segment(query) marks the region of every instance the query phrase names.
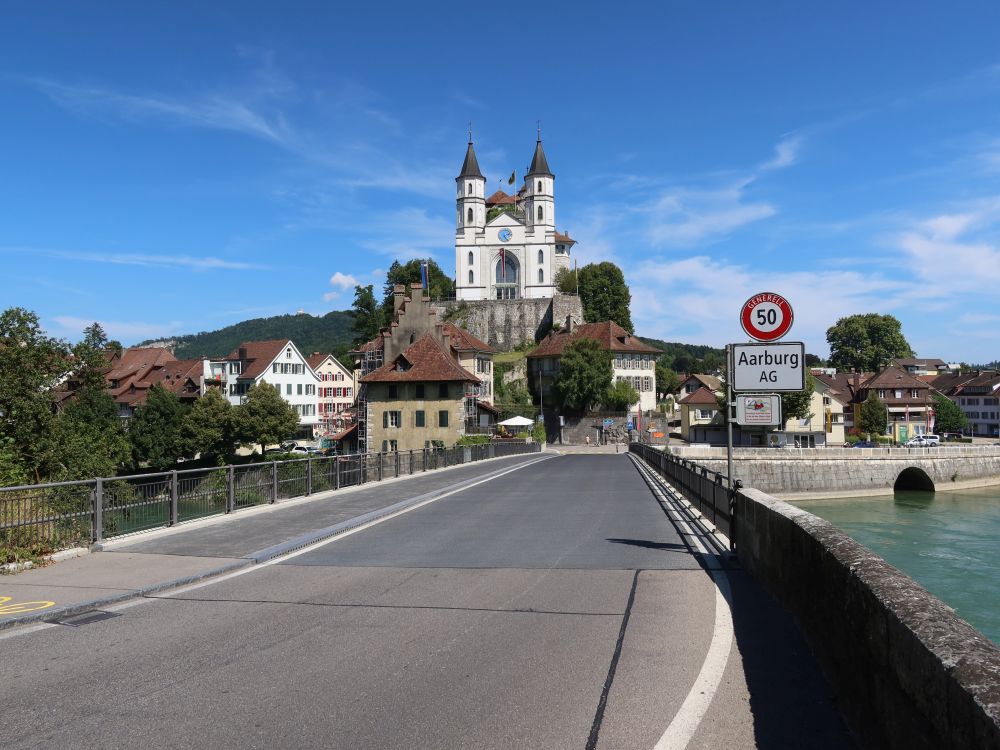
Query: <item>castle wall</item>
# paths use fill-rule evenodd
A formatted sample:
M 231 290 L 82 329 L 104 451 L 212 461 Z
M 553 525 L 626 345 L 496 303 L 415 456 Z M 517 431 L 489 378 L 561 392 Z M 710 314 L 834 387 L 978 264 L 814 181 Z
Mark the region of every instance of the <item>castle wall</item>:
M 561 326 L 569 315 L 577 322 L 583 322 L 582 306 L 578 296 L 557 294 L 554 298 L 546 299 L 485 300 L 450 303 L 441 312 L 444 319 L 465 329 L 494 348 L 501 350 L 511 350 L 527 342 L 536 342 L 550 330 L 554 321 Z

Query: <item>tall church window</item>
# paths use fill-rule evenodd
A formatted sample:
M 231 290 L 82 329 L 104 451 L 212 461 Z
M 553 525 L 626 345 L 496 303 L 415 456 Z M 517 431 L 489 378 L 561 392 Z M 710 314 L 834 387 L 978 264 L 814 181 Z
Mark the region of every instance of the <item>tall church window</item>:
M 543 218 L 543 208 L 542 206 L 538 206 L 537 211 L 537 220 L 542 222 Z
M 542 181 L 539 180 L 537 183 L 537 191 L 535 191 L 539 193 L 543 192 L 543 190 Z
M 518 281 L 519 266 L 515 257 L 510 253 L 506 253 L 503 263 L 499 259 L 496 265 L 496 272 L 495 279 L 497 284 L 516 284 Z
M 468 256 L 468 265 L 472 266 L 474 262 L 474 256 L 472 251 L 469 251 Z
M 470 182 L 468 183 L 467 184 L 467 195 L 472 195 L 472 183 Z
M 470 207 L 467 212 L 467 224 L 471 226 L 474 222 L 473 213 L 473 209 Z
M 544 253 L 541 249 L 538 252 L 538 263 L 543 265 L 544 261 Z
M 468 282 L 470 285 L 474 283 L 474 274 L 471 268 L 468 272 Z
M 538 269 L 538 283 L 540 284 L 544 283 L 544 272 L 542 269 Z

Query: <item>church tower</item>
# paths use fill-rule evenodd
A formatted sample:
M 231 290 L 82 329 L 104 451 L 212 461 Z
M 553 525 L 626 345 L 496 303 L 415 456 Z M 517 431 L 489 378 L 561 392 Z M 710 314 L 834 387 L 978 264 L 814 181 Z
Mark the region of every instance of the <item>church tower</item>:
M 530 231 L 534 230 L 535 235 L 555 232 L 554 204 L 554 177 L 549 168 L 539 133 L 533 157 L 525 178 L 526 187 L 525 214 L 526 224 Z
M 457 193 L 457 235 L 471 238 L 477 231 L 481 233 L 485 226 L 486 219 L 485 198 L 485 188 L 486 180 L 480 169 L 471 139 L 471 132 L 470 139 L 460 174 L 456 177 Z

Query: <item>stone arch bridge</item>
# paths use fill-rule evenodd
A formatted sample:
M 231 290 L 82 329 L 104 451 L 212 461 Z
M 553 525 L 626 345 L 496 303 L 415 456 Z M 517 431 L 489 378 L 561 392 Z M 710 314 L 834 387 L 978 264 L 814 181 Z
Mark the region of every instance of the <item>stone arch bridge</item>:
M 744 485 L 781 497 L 814 497 L 848 495 L 882 494 L 897 489 L 939 490 L 972 488 L 1000 483 L 1000 446 L 968 446 L 930 448 L 883 448 L 861 449 L 831 448 L 802 449 L 776 448 L 734 448 L 734 474 Z M 725 448 L 686 446 L 672 449 L 675 454 L 718 472 L 726 473 Z

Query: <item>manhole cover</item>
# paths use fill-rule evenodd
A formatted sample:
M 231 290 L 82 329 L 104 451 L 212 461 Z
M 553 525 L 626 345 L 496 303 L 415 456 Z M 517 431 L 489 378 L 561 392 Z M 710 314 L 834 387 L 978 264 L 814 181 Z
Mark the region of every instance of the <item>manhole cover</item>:
M 119 613 L 110 612 L 98 610 L 92 610 L 73 615 L 45 620 L 46 622 L 73 627 L 78 627 L 100 621 L 113 618 L 120 616 Z

